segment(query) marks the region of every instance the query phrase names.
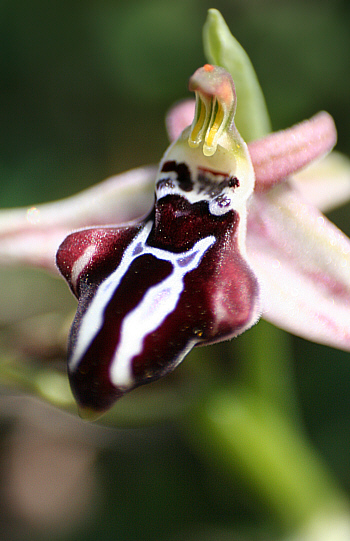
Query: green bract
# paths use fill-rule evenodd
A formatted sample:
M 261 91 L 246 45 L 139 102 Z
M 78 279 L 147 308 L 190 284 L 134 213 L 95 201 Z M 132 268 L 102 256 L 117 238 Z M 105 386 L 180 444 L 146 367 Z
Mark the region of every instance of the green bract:
M 261 138 L 271 131 L 270 121 L 263 93 L 253 66 L 245 50 L 232 35 L 225 21 L 219 11 L 215 9 L 210 9 L 203 30 L 203 43 L 206 56 L 210 63 L 223 67 L 230 73 L 235 83 L 237 98 L 237 109 L 235 117 L 236 126 L 246 142 Z

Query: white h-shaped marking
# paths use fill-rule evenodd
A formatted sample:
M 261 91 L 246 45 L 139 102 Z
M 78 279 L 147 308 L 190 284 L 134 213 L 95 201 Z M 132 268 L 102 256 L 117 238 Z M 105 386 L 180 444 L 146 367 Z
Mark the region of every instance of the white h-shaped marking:
M 133 357 L 141 352 L 144 338 L 150 333 L 159 327 L 162 322 L 175 308 L 184 286 L 184 276 L 198 266 L 204 254 L 215 241 L 215 236 L 209 236 L 197 242 L 191 250 L 178 254 L 146 245 L 145 243 L 152 228 L 152 222 L 148 222 L 125 251 L 121 262 L 117 268 L 98 288 L 93 300 L 82 319 L 73 354 L 69 362 L 69 367 L 71 371 L 76 369 L 81 358 L 86 352 L 102 326 L 105 307 L 108 305 L 121 281 L 134 259 L 140 255 L 150 254 L 158 259 L 170 262 L 173 266 L 173 272 L 164 280 L 148 289 L 140 303 L 125 318 L 121 327 L 121 337 L 110 368 L 111 382 L 116 386 L 127 389 L 133 385 L 132 369 L 131 362 Z M 142 250 L 133 257 L 133 251 L 138 244 L 142 244 Z

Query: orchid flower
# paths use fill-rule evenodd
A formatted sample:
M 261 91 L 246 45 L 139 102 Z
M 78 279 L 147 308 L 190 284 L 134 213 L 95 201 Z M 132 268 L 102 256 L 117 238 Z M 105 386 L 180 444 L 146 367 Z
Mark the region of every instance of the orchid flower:
M 157 168 L 150 166 L 121 174 L 66 200 L 35 207 L 1 212 L 0 259 L 1 264 L 31 264 L 55 272 L 55 253 L 58 246 L 57 265 L 79 302 L 70 337 L 68 369 L 72 388 L 81 410 L 103 412 L 121 396 L 135 387 L 159 378 L 175 368 L 193 346 L 204 345 L 237 336 L 257 322 L 260 316 L 297 335 L 350 351 L 350 240 L 300 194 L 316 170 L 327 167 L 327 159 L 301 172 L 309 164 L 327 154 L 337 142 L 333 119 L 325 112 L 284 131 L 264 136 L 269 124 L 260 90 L 248 61 L 245 76 L 228 55 L 229 61 L 215 57 L 209 46 L 207 54 L 212 62 L 199 69 L 190 79 L 190 89 L 196 93 L 196 105 L 190 100 L 176 105 L 168 115 L 167 124 L 171 144 Z M 327 196 L 319 201 L 320 205 L 340 202 L 350 195 L 346 164 L 341 164 L 339 173 L 326 184 Z M 240 95 L 253 115 L 249 122 L 241 120 Z M 241 91 L 241 78 L 249 85 L 250 95 Z M 245 143 L 237 130 L 235 119 L 250 143 Z M 227 68 L 237 80 L 236 88 Z

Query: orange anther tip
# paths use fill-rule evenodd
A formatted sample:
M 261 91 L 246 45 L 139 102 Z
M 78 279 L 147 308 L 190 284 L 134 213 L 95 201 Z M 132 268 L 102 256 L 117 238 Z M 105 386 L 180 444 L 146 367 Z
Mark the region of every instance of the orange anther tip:
M 213 66 L 209 64 L 205 64 L 204 66 L 204 70 L 207 72 L 210 72 L 214 70 L 214 67 Z

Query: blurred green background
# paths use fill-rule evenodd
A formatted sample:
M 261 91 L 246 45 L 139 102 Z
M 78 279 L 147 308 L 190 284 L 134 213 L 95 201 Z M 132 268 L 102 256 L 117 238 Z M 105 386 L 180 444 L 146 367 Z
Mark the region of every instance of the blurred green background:
M 111 175 L 142 164 L 158 162 L 167 145 L 164 115 L 173 102 L 187 96 L 187 81 L 192 72 L 205 61 L 202 50 L 201 32 L 208 7 L 220 9 L 232 32 L 250 55 L 265 95 L 274 129 L 281 129 L 309 117 L 321 109 L 329 111 L 335 119 L 339 137 L 338 149 L 350 156 L 350 102 L 349 95 L 350 5 L 348 1 L 260 0 L 218 0 L 215 4 L 198 0 L 129 0 L 45 0 L 0 0 L 0 203 L 2 208 L 33 204 L 70 195 Z M 177 541 L 265 539 L 265 524 L 269 522 L 263 505 L 255 500 L 238 479 L 236 487 L 227 482 L 224 473 L 201 461 L 182 434 L 170 424 L 139 431 L 107 430 L 89 427 L 80 434 L 80 421 L 71 420 L 79 440 L 79 449 L 91 449 L 94 480 L 90 486 L 91 496 L 84 512 L 69 526 L 61 528 L 54 520 L 31 520 L 13 497 L 9 506 L 8 494 L 3 494 L 0 516 L 3 526 L 2 540 L 23 539 L 23 532 L 30 532 L 31 539 L 93 540 L 97 539 Z M 350 355 L 292 338 L 293 366 L 302 415 L 308 435 L 346 490 L 350 491 Z M 6 478 L 7 461 L 15 445 L 14 426 L 5 419 L 2 423 L 2 477 Z M 330 217 L 350 235 L 349 206 L 332 213 Z M 235 362 L 234 352 L 218 348 L 214 354 Z M 34 428 L 47 434 L 39 421 Z M 32 429 L 36 412 L 27 422 Z M 74 439 L 70 431 L 66 441 Z

